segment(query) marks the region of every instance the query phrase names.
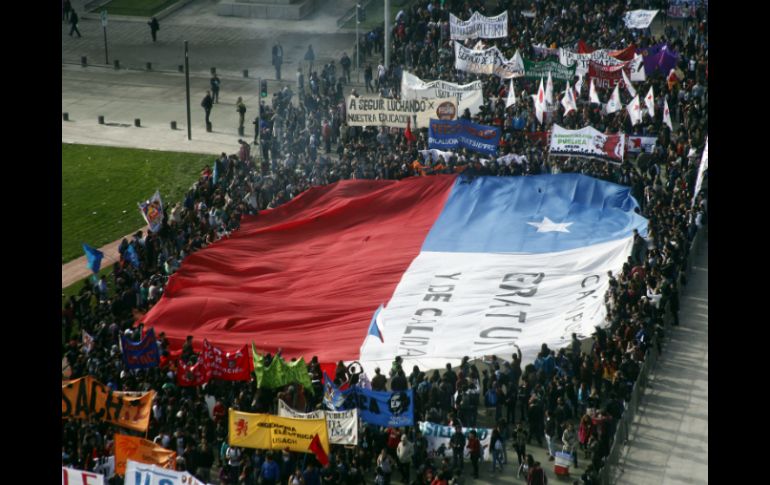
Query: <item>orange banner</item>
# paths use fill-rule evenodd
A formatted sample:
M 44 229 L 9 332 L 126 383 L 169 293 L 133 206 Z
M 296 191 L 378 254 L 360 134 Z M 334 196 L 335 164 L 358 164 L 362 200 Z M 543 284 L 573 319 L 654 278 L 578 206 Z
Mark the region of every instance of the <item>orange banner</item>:
M 121 476 L 125 474 L 125 470 L 128 459 L 146 464 L 152 464 L 174 470 L 176 461 L 176 452 L 164 448 L 148 440 L 121 434 L 115 434 L 115 473 Z
M 141 393 L 113 391 L 91 376 L 87 376 L 79 379 L 62 381 L 62 419 L 87 419 L 92 418 L 137 431 L 146 431 L 148 427 L 155 391 Z

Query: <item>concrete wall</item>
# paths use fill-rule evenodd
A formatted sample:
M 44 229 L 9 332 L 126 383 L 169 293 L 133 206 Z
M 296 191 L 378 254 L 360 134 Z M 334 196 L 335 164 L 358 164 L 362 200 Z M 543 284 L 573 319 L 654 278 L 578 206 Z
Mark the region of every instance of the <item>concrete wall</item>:
M 316 0 L 222 0 L 217 7 L 217 14 L 221 16 L 231 16 L 249 18 L 296 20 L 302 19 L 311 13 L 315 8 Z

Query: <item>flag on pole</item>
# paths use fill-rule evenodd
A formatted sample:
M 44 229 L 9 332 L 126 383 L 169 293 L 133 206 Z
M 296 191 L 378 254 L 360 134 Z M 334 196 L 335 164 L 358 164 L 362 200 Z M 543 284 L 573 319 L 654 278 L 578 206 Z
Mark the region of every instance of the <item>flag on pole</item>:
M 104 254 L 97 249 L 91 247 L 83 242 L 83 247 L 87 260 L 87 267 L 95 274 L 99 272 L 101 264 Z
M 564 114 L 565 116 L 571 111 L 576 111 L 577 108 L 576 103 L 574 98 L 574 94 L 569 85 L 569 81 L 568 80 L 566 88 L 565 93 L 561 101 L 561 103 L 565 110 Z
M 589 102 L 601 105 L 602 104 L 599 98 L 595 87 L 594 80 L 592 77 L 590 81 L 589 96 Z
M 316 434 L 309 445 L 309 449 L 313 452 L 320 463 L 323 467 L 330 462 L 327 455 L 323 448 L 318 434 Z
M 671 120 L 670 113 L 667 101 L 667 99 L 664 99 L 664 103 L 663 122 L 668 126 L 670 130 L 673 130 L 672 122 Z
M 640 101 L 638 96 L 635 96 L 627 106 L 626 108 L 629 114 L 631 121 L 632 125 L 636 125 L 636 124 L 641 122 L 642 118 Z
M 579 98 L 582 87 L 584 80 L 583 76 L 581 75 L 575 85 L 575 89 L 576 93 L 575 98 Z
M 631 81 L 627 75 L 625 71 L 626 70 L 621 69 L 623 80 L 630 95 L 633 97 L 637 95 L 635 88 L 632 85 Z
M 416 141 L 416 137 L 412 134 L 410 127 L 410 123 L 411 119 L 410 117 L 407 117 L 407 126 L 405 130 L 404 135 L 408 143 L 412 143 Z
M 619 84 L 617 84 L 613 92 L 611 97 L 606 106 L 606 114 L 610 114 L 618 111 L 622 108 L 622 104 L 620 99 L 619 90 Z
M 553 102 L 553 83 L 551 73 L 549 70 L 547 81 L 545 93 L 545 97 L 546 105 L 551 105 Z
M 509 85 L 508 93 L 506 101 L 506 108 L 507 108 L 516 104 L 517 100 L 516 101 L 515 91 L 513 83 L 513 78 L 511 78 Z
M 323 384 L 323 403 L 329 410 L 336 411 L 341 410 L 345 400 L 345 396 L 342 394 L 341 389 L 337 388 L 333 381 L 326 372 L 324 372 L 322 386 Z
M 535 109 L 537 118 L 539 123 L 543 123 L 543 114 L 545 110 L 545 94 L 543 86 L 543 81 L 541 77 L 539 88 L 537 95 L 532 95 L 534 102 Z
M 653 87 L 651 86 L 648 93 L 645 97 L 644 100 L 646 107 L 647 110 L 650 116 L 654 118 L 654 100 Z
M 162 226 L 163 216 L 163 203 L 158 189 L 152 197 L 152 198 L 143 203 L 139 203 L 140 212 L 147 223 L 151 232 L 158 232 Z

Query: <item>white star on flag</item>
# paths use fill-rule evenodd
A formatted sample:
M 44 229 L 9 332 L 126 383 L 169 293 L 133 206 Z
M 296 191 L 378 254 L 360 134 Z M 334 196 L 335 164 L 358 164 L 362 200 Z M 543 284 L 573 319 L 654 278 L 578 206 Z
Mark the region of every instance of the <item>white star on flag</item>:
M 556 223 L 551 220 L 547 217 L 544 217 L 543 221 L 539 223 L 535 222 L 529 222 L 526 224 L 537 227 L 537 233 L 544 232 L 564 232 L 569 233 L 570 231 L 566 228 L 574 223 L 571 222 L 567 223 Z

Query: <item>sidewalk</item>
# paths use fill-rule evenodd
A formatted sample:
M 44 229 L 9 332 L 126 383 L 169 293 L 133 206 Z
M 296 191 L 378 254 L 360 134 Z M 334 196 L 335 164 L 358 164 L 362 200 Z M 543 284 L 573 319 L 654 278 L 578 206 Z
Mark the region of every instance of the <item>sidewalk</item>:
M 189 59 L 191 72 L 208 72 L 211 67 L 240 73 L 245 69 L 251 71 L 261 67 L 271 71 L 270 80 L 275 76 L 272 64 L 272 45 L 276 40 L 282 43 L 284 52 L 282 77 L 293 81 L 298 64 L 303 63 L 308 45 L 313 45 L 316 57 L 316 64 L 339 59 L 344 51 L 351 55 L 356 34 L 340 31 L 335 22 L 354 4 L 354 0 L 320 0 L 316 11 L 306 19 L 299 21 L 236 18 L 215 15 L 217 2 L 210 0 L 196 0 L 161 20 L 157 43 L 153 43 L 147 23 L 149 19 L 125 20 L 110 20 L 108 11 L 107 42 L 110 66 L 117 58 L 122 66 L 141 69 L 150 61 L 156 69 L 176 70 L 177 66 L 184 63 L 184 41 L 189 41 Z M 73 4 L 81 19 L 78 26 L 83 38 L 69 37 L 70 25 L 62 22 L 62 63 L 80 65 L 81 57 L 86 56 L 90 64 L 106 65 L 103 29 L 98 19 L 82 19 L 84 0 L 76 0 Z
M 682 296 L 680 314 L 680 326 L 674 328 L 645 393 L 633 424 L 630 429 L 629 443 L 623 451 L 619 464 L 620 474 L 615 479 L 618 484 L 655 485 L 708 484 L 708 244 L 705 240 L 699 255 L 691 255 L 694 260 L 691 278 Z

